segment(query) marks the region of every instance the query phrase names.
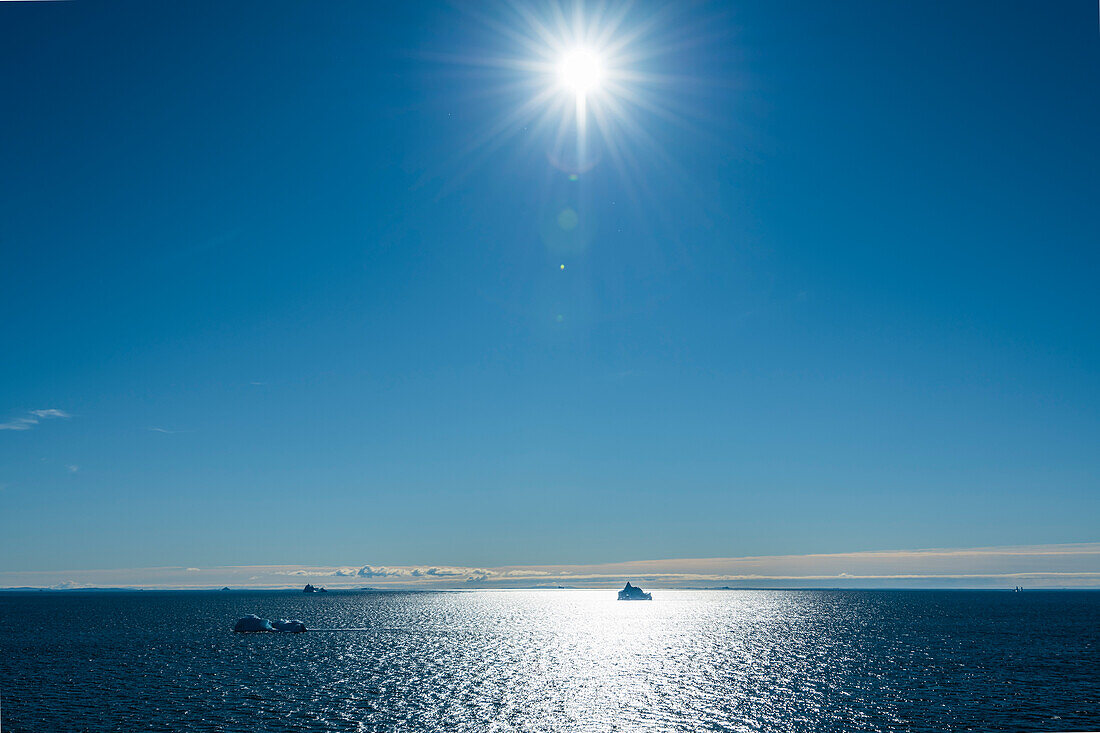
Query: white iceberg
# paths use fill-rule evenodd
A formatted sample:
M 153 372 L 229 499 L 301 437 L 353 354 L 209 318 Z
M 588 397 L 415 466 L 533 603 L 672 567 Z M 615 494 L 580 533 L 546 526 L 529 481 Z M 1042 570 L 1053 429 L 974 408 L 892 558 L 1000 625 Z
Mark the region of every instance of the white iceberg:
M 291 620 L 283 619 L 279 619 L 271 622 L 271 626 L 277 631 L 282 632 L 299 633 L 307 631 L 305 624 L 301 621 L 296 619 Z

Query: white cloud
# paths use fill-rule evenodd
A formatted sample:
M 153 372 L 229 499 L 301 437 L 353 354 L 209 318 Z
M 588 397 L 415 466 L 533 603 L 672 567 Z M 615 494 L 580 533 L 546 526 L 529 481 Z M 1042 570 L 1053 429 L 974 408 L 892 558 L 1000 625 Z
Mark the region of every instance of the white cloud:
M 359 568 L 356 573 L 357 577 L 376 578 L 402 576 L 411 576 L 411 569 L 405 568 L 374 567 L 366 565 Z
M 715 586 L 748 587 L 968 587 L 972 588 L 1051 587 L 1100 588 L 1100 543 L 1067 545 L 909 550 L 797 555 L 628 561 L 602 564 L 481 567 L 431 565 L 387 566 L 307 566 L 297 565 L 147 568 L 107 570 L 40 572 L 0 571 L 0 587 L 29 586 L 50 587 L 64 581 L 100 587 L 190 588 L 249 587 L 293 587 L 302 582 L 325 580 L 329 588 L 355 588 L 365 583 L 382 588 L 508 588 L 563 585 L 580 588 L 611 588 L 629 580 L 658 588 L 683 588 Z
M 357 574 L 357 568 L 298 568 L 283 572 L 282 574 L 293 576 L 324 577 L 355 577 Z
M 50 408 L 51 409 L 42 409 L 30 411 L 30 414 L 38 418 L 67 418 L 71 416 L 62 410 Z
M 4 423 L 0 423 L 0 430 L 12 430 L 21 431 L 28 430 L 41 422 L 42 420 L 54 418 L 69 418 L 71 415 L 62 410 L 53 408 L 30 410 L 22 416 L 16 417 Z
M 0 423 L 0 430 L 27 430 L 39 422 L 35 419 L 22 417 L 23 418 L 15 418 L 5 423 Z

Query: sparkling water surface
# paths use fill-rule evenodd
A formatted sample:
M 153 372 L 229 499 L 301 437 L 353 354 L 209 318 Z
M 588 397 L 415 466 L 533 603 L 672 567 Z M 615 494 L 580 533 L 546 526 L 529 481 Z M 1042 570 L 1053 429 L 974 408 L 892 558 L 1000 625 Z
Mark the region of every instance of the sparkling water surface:
M 1100 726 L 1100 592 L 837 591 L 655 591 L 652 602 L 618 602 L 613 591 L 354 592 L 311 595 L 295 592 L 0 593 L 0 685 L 3 731 L 758 731 L 1097 730 Z M 232 634 L 233 622 L 251 612 L 267 618 L 301 618 L 313 631 L 303 634 Z

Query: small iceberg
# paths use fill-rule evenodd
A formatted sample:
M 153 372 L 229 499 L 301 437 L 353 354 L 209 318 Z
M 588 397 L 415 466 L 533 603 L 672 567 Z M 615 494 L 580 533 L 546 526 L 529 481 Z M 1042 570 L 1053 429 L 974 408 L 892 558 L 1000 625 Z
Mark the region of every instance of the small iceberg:
M 323 587 L 317 588 L 311 584 L 307 584 L 302 591 L 305 593 L 328 593 L 327 589 Z
M 618 600 L 652 600 L 652 594 L 644 591 L 638 587 L 634 586 L 627 582 L 623 590 L 618 592 Z
M 253 614 L 240 619 L 235 625 L 233 631 L 242 633 L 263 632 L 277 632 L 300 633 L 308 630 L 302 621 L 295 619 L 291 620 L 279 619 L 273 622 L 267 619 L 261 618 Z
M 268 619 L 263 619 L 253 614 L 242 618 L 235 624 L 233 631 L 245 633 L 258 632 L 270 632 L 275 631 L 271 623 Z

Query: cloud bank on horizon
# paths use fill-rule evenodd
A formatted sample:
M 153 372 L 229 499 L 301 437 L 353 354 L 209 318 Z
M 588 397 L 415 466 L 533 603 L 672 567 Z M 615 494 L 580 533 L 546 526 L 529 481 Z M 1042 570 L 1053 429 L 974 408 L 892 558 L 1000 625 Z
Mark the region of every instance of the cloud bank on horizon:
M 293 587 L 309 582 L 335 588 L 448 589 L 459 588 L 612 587 L 628 579 L 658 587 L 783 587 L 1000 588 L 1024 585 L 1033 588 L 1100 588 L 1100 543 L 910 550 L 749 557 L 649 560 L 579 565 L 540 565 L 491 567 L 346 565 L 342 566 L 258 565 L 202 568 L 182 567 L 64 571 L 0 571 L 0 587 L 44 587 L 66 589 L 85 587 L 198 588 L 268 588 Z

